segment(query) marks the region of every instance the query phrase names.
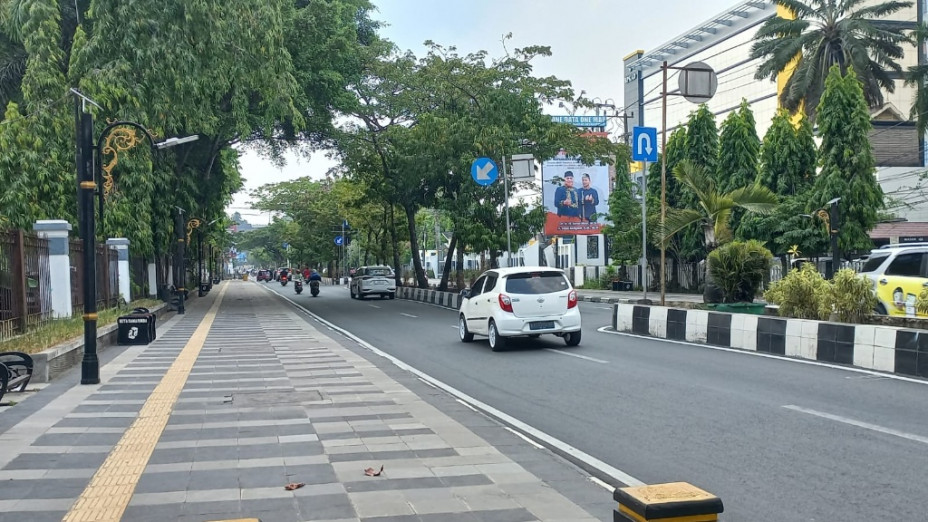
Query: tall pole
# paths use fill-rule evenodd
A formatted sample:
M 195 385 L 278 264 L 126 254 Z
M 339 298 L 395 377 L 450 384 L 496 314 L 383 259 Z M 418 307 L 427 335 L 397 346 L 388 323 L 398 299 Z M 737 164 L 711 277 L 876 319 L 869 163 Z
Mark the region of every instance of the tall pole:
M 97 312 L 96 307 L 96 288 L 94 198 L 96 187 L 94 179 L 92 143 L 93 123 L 92 115 L 83 111 L 83 100 L 76 96 L 75 103 L 76 146 L 76 161 L 79 195 L 80 230 L 83 244 L 83 293 L 84 349 L 82 361 L 81 384 L 96 384 L 100 382 L 96 341 Z
M 176 287 L 176 291 L 178 299 L 178 304 L 177 313 L 181 315 L 185 314 L 185 290 L 186 278 L 185 269 L 186 242 L 184 230 L 183 209 L 177 207 L 177 212 L 175 218 L 176 252 L 177 260 L 175 264 L 177 271 L 175 278 L 180 282 Z
M 202 247 L 202 234 L 198 226 L 197 231 L 197 250 L 198 272 L 198 297 L 204 297 L 202 276 L 203 272 Z
M 512 266 L 511 257 L 511 231 L 510 220 L 509 197 L 509 187 L 505 154 L 502 158 L 502 174 L 504 179 L 505 195 L 506 228 L 507 230 L 507 266 Z
M 661 235 L 665 234 L 666 204 L 666 168 L 667 164 L 666 151 L 667 119 L 667 77 L 668 65 L 665 60 L 662 65 L 662 80 L 663 84 L 662 93 L 662 136 L 661 153 L 663 156 L 661 163 Z M 663 236 L 660 242 L 660 302 L 661 306 L 665 306 L 665 262 L 666 248 Z
M 647 238 L 647 225 L 646 221 L 647 217 L 646 206 L 647 178 L 648 162 L 642 162 L 643 168 L 641 178 L 641 189 L 639 192 L 641 196 L 642 238 L 642 249 L 640 261 L 642 287 L 644 294 L 642 299 L 647 300 L 647 291 L 648 287 L 647 274 L 647 256 L 646 252 Z
M 838 199 L 837 199 L 831 201 L 829 225 L 830 229 L 830 237 L 832 253 L 832 263 L 831 278 L 833 278 L 841 266 L 840 261 L 841 253 L 838 241 L 839 223 L 838 225 L 839 216 Z

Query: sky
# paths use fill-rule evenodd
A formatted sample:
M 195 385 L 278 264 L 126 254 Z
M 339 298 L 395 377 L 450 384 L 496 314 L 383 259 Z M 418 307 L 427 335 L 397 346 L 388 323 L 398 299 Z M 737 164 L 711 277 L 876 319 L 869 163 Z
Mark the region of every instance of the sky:
M 384 23 L 381 34 L 403 50 L 412 50 L 418 57 L 425 54 L 424 41 L 431 40 L 445 46 L 456 46 L 460 55 L 486 49 L 492 58 L 504 55 L 502 36 L 512 32 L 512 38 L 506 44 L 509 49 L 534 45 L 550 45 L 553 56 L 536 60 L 535 74 L 539 76 L 553 75 L 571 81 L 576 92 L 587 91 L 584 96 L 621 104 L 623 95 L 623 57 L 638 49 L 648 51 L 739 3 L 735 0 L 470 0 L 372 0 L 378 10 L 372 17 Z M 248 193 L 262 185 L 308 176 L 321 179 L 335 163 L 320 152 L 309 158 L 288 155 L 287 165 L 281 169 L 253 152 L 245 151 L 240 160 L 241 172 L 246 181 L 244 190 L 236 195 L 228 213 L 237 211 L 252 224 L 266 224 L 270 216 L 250 209 Z

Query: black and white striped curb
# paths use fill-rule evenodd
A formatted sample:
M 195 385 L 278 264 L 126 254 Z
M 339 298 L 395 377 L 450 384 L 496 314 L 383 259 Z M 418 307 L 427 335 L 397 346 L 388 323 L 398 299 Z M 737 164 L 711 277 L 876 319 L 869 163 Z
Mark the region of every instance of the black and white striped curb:
M 685 309 L 627 304 L 616 304 L 613 314 L 613 326 L 616 331 L 673 340 L 694 342 L 832 363 L 851 365 L 862 368 L 918 377 L 928 377 L 928 331 L 876 325 L 860 325 L 820 321 Z

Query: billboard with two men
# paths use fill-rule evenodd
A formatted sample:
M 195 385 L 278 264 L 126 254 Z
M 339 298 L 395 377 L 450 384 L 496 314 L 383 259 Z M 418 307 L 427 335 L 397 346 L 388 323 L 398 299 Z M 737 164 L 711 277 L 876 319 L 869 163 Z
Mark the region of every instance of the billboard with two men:
M 579 159 L 569 157 L 562 153 L 542 164 L 542 176 L 543 198 L 546 216 L 544 233 L 549 236 L 562 235 L 585 235 L 601 233 L 609 212 L 608 205 L 610 190 L 609 170 L 607 165 L 596 164 L 588 166 L 583 164 Z

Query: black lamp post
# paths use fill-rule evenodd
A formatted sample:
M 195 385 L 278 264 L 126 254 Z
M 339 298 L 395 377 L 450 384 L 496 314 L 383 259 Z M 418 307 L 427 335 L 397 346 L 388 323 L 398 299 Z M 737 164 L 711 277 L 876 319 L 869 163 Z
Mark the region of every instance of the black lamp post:
M 106 172 L 103 194 L 114 186 L 111 171 L 118 160 L 116 156 L 119 151 L 131 149 L 141 141 L 134 133 L 120 133 L 112 147 L 108 138 L 114 129 L 127 126 L 140 130 L 151 145 L 153 151 L 197 139 L 194 135 L 183 139 L 173 138 L 157 144 L 144 126 L 130 121 L 119 121 L 109 124 L 101 131 L 95 148 L 93 144 L 93 115 L 84 111 L 85 103 L 97 104 L 73 88 L 75 99 L 76 159 L 80 228 L 83 250 L 83 288 L 84 312 L 82 316 L 84 323 L 84 351 L 82 362 L 81 384 L 98 384 L 100 380 L 96 341 L 97 320 L 96 297 L 95 219 L 93 201 L 97 188 L 97 179 L 103 179 L 101 170 Z M 101 162 L 103 152 L 114 154 L 114 159 L 104 167 Z M 99 157 L 94 161 L 94 150 Z
M 179 316 L 185 314 L 186 269 L 185 265 L 186 247 L 186 243 L 184 231 L 184 218 L 185 210 L 179 206 L 174 208 L 178 211 L 175 215 L 175 234 L 177 242 L 175 256 L 175 269 L 176 267 L 175 280 L 179 283 L 175 285 L 177 298 L 177 312 Z

